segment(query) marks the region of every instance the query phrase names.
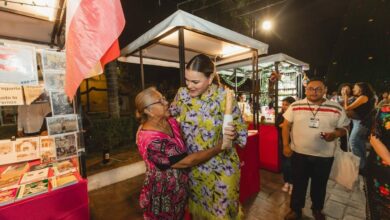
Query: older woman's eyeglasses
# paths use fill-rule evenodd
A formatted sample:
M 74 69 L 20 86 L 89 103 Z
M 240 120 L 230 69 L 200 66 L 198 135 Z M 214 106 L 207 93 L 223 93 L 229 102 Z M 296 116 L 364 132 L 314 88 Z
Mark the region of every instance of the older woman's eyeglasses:
M 162 104 L 163 105 L 168 104 L 168 102 L 165 97 L 161 97 L 158 101 L 152 103 L 145 106 L 144 109 L 145 109 L 153 105 L 158 104 Z

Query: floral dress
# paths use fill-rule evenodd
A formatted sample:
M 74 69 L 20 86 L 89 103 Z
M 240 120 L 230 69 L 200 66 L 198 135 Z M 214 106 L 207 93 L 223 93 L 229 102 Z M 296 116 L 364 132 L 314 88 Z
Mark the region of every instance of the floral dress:
M 369 219 L 377 220 L 378 219 L 390 219 L 390 165 L 383 162 L 383 161 L 376 153 L 372 148 L 367 163 L 368 172 L 367 173 L 367 203 L 369 210 L 368 215 Z M 374 131 L 373 135 L 375 135 L 386 146 L 388 151 L 390 151 L 390 105 L 383 105 L 379 110 L 377 114 Z
M 140 205 L 144 212 L 144 219 L 149 220 L 166 220 L 183 219 L 184 215 L 184 211 L 188 200 L 188 177 L 189 169 L 173 169 L 169 167 L 187 156 L 187 150 L 181 137 L 180 129 L 178 124 L 173 117 L 168 120 L 173 132 L 173 137 L 159 131 L 145 130 L 141 129 L 138 133 L 137 140 L 138 149 L 145 163 L 147 168 L 145 180 L 140 195 Z
M 189 206 L 190 212 L 204 217 L 208 219 L 240 219 L 240 214 L 239 196 L 240 162 L 236 150 L 232 148 L 221 153 L 215 156 L 206 162 L 192 168 L 190 174 L 190 195 Z M 222 129 L 226 98 L 226 93 L 223 88 L 218 87 L 213 84 L 199 97 L 191 98 L 187 88 L 180 88 L 175 98 L 170 107 L 171 115 L 177 119 L 180 124 L 181 129 L 189 154 L 214 147 L 222 136 Z M 246 125 L 243 121 L 237 102 L 234 101 L 233 116 L 233 122 L 235 125 L 238 136 L 235 142 L 243 147 L 246 143 L 247 133 Z

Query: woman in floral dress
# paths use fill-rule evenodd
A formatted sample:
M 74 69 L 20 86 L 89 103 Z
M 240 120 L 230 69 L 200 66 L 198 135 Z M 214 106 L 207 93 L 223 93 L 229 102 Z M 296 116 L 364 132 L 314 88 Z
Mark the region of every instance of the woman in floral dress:
M 170 108 L 171 114 L 180 124 L 184 140 L 188 148 L 189 153 L 194 153 L 212 148 L 222 136 L 222 129 L 226 98 L 226 92 L 218 83 L 214 64 L 209 57 L 201 54 L 196 56 L 190 60 L 186 67 L 185 77 L 186 81 L 186 87 L 180 88 Z M 227 219 L 240 219 L 239 189 L 240 171 L 240 160 L 234 147 L 217 155 L 204 163 L 192 168 L 190 174 L 190 190 L 189 209 L 194 218 L 216 219 L 220 220 Z M 246 125 L 243 121 L 237 102 L 234 99 L 233 106 L 233 124 L 235 128 L 234 143 L 242 146 L 246 145 L 247 131 Z
M 376 118 L 374 130 L 373 131 L 370 140 L 372 147 L 370 154 L 367 161 L 367 166 L 368 170 L 367 175 L 367 201 L 368 209 L 367 215 L 368 219 L 377 220 L 386 220 L 390 219 L 390 105 L 388 104 L 380 108 Z
M 187 155 L 187 149 L 181 137 L 180 129 L 178 124 L 174 118 L 169 117 L 168 107 L 168 103 L 165 99 L 156 89 L 151 87 L 138 94 L 135 101 L 137 110 L 137 115 L 141 120 L 141 126 L 137 136 L 137 144 L 140 152 L 146 164 L 147 171 L 143 187 L 140 196 L 140 205 L 144 212 L 144 219 L 149 220 L 168 220 L 183 219 L 184 215 L 184 211 L 188 201 L 188 169 L 184 169 L 197 164 L 198 164 L 214 156 L 221 151 L 221 142 L 212 148 L 199 152 L 195 154 Z

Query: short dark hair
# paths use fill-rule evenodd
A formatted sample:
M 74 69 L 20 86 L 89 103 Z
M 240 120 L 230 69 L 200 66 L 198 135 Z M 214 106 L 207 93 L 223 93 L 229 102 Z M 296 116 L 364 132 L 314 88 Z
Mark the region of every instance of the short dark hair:
M 313 77 L 311 78 L 310 78 L 307 84 L 308 84 L 314 81 L 318 81 L 323 83 L 326 88 L 326 83 L 324 79 L 320 77 Z
M 285 101 L 289 103 L 290 104 L 291 104 L 296 101 L 293 97 L 289 96 L 287 97 L 286 97 L 281 101 Z
M 339 85 L 338 90 L 338 95 L 341 95 L 341 92 L 342 88 L 348 86 L 352 92 L 352 88 L 353 88 L 351 83 L 343 83 Z

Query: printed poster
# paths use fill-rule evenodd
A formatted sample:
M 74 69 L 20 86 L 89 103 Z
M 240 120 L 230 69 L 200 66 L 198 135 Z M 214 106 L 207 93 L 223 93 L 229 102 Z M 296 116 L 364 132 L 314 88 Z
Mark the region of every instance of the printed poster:
M 34 47 L 18 45 L 8 44 L 6 45 L 0 45 L 0 83 L 5 83 L 23 85 L 37 85 L 38 83 L 37 63 L 36 58 L 36 52 Z
M 23 93 L 22 86 L 17 85 L 1 84 L 0 82 L 0 106 L 5 106 L 22 105 L 24 104 L 23 97 Z M 1 72 L 0 74 L 1 76 Z

